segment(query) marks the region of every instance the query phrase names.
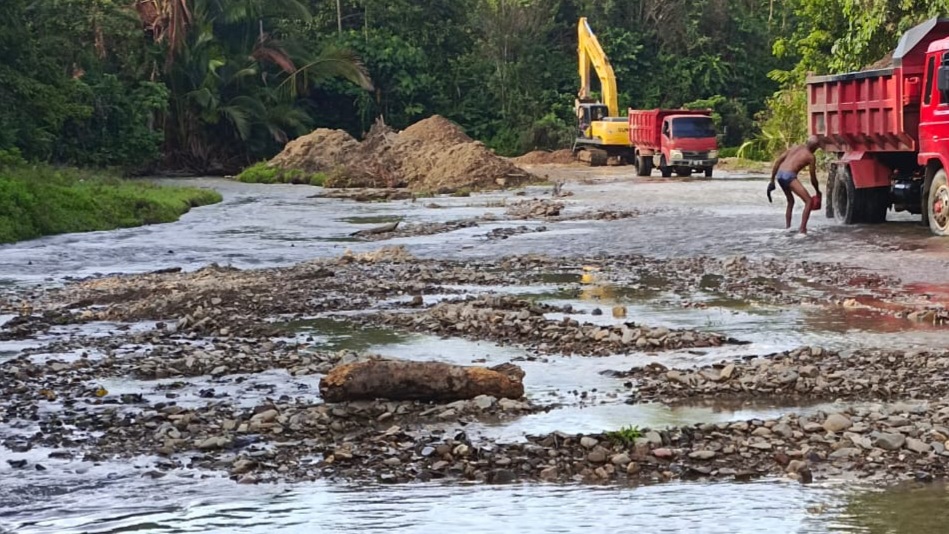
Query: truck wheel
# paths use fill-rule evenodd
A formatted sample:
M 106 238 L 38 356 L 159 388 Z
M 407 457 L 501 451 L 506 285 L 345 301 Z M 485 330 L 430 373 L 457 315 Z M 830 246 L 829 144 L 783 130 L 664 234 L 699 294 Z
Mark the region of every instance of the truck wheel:
M 688 178 L 686 177 L 691 177 L 692 173 L 691 169 L 687 167 L 678 167 L 677 166 L 676 171 L 677 176 Z
M 835 185 L 837 169 L 837 165 L 832 165 L 828 177 L 825 189 L 828 197 L 825 201 L 825 217 L 833 220 L 835 212 L 833 199 L 834 200 Z
M 949 181 L 947 181 L 947 174 L 944 169 L 940 169 L 934 176 L 929 190 L 927 214 L 930 228 L 932 233 L 938 236 L 945 236 L 949 235 Z
M 713 167 L 708 167 L 704 169 L 704 174 L 706 178 L 711 178 L 713 175 Z
M 848 225 L 860 222 L 858 214 L 858 206 L 856 202 L 856 193 L 849 169 L 846 165 L 838 168 L 832 195 L 833 209 L 835 218 L 839 223 Z
M 864 206 L 863 213 L 863 222 L 873 224 L 877 224 L 886 222 L 886 215 L 890 204 L 889 187 L 879 187 L 867 189 L 857 191 L 856 198 L 857 202 Z
M 644 157 L 640 155 L 636 155 L 637 173 L 640 177 L 650 176 L 652 168 L 652 162 L 651 157 Z
M 660 161 L 660 170 L 662 177 L 667 178 L 672 176 L 673 169 L 667 165 L 663 155 Z

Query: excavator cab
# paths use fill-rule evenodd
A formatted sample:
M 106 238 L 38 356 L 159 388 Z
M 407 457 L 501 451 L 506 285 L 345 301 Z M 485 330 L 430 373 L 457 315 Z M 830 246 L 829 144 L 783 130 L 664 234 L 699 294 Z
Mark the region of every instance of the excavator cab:
M 609 116 L 609 108 L 605 104 L 595 103 L 577 103 L 577 110 L 578 126 L 581 136 L 588 139 L 592 138 L 592 123 L 602 121 Z

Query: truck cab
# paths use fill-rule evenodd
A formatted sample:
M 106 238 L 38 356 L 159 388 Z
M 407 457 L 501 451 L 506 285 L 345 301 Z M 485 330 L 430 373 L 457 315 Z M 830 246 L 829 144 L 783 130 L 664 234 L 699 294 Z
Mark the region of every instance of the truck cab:
M 949 186 L 946 169 L 949 169 L 949 37 L 931 43 L 927 49 L 920 107 L 918 163 L 930 170 L 922 192 L 923 202 L 927 209 L 924 213 L 929 220 L 931 230 L 938 235 L 949 235 Z
M 712 168 L 718 162 L 717 143 L 717 134 L 712 117 L 705 115 L 673 115 L 665 118 L 661 127 L 662 151 L 667 166 L 674 168 L 679 175 L 689 174 L 693 171 L 702 172 Z

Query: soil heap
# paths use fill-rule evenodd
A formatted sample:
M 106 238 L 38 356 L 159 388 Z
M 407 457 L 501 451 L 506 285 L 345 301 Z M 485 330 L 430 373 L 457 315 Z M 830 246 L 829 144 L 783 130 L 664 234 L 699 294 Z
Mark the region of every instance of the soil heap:
M 376 122 L 361 143 L 342 130 L 318 129 L 307 135 L 290 142 L 281 153 L 271 160 L 270 165 L 288 170 L 298 169 L 308 173 L 327 173 L 326 187 L 405 187 L 417 192 L 448 193 L 460 190 L 479 190 L 509 187 L 540 181 L 537 177 L 518 168 L 511 162 L 496 155 L 482 144 L 469 138 L 458 125 L 440 116 L 436 115 L 413 124 L 401 132 L 396 132 L 381 121 Z
M 513 158 L 512 161 L 518 164 L 527 165 L 560 164 L 559 165 L 571 164 L 576 162 L 576 158 L 570 149 L 559 149 L 561 150 L 551 151 L 538 150 L 532 151 L 520 156 Z

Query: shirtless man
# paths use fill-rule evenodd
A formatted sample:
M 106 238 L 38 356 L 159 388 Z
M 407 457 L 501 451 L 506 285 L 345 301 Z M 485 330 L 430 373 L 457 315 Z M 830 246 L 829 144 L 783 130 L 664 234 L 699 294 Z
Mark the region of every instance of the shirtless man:
M 775 188 L 775 178 L 787 197 L 786 228 L 790 228 L 794 203 L 793 192 L 804 202 L 804 209 L 800 229 L 801 234 L 807 234 L 807 224 L 812 207 L 812 197 L 797 177 L 798 173 L 805 167 L 809 168 L 811 182 L 816 191 L 816 195 L 820 195 L 819 186 L 816 175 L 816 160 L 814 154 L 820 146 L 820 142 L 816 136 L 810 136 L 804 145 L 797 145 L 792 147 L 778 157 L 773 164 L 771 180 L 767 190 L 769 202 L 771 202 L 771 193 Z

